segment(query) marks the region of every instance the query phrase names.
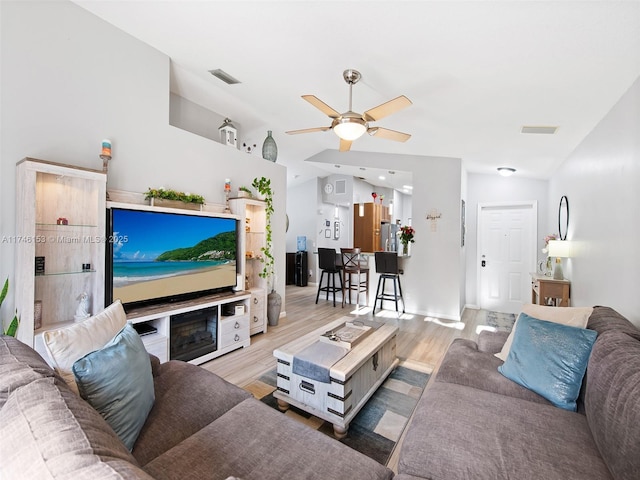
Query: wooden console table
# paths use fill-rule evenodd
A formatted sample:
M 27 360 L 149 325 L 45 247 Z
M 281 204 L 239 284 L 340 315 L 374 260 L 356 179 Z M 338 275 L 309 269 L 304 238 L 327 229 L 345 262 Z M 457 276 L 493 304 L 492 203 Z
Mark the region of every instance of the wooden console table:
M 532 280 L 532 304 L 547 305 L 561 307 L 568 307 L 570 304 L 570 290 L 571 282 L 567 280 L 557 280 L 546 276 L 535 274 L 531 274 Z

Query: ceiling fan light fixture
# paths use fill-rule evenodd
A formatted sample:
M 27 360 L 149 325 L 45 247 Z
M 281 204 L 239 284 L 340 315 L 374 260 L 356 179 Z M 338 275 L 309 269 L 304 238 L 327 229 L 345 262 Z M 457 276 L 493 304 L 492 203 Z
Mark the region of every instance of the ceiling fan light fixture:
M 351 141 L 355 140 L 364 134 L 367 130 L 366 122 L 361 118 L 343 116 L 342 118 L 336 120 L 333 128 L 337 136 L 342 139 L 347 141 Z

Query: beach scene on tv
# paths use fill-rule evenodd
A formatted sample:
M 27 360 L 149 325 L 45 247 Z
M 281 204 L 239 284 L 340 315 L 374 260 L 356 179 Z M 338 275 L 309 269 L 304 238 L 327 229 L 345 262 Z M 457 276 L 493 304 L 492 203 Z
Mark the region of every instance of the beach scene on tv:
M 112 209 L 113 238 L 113 299 L 120 299 L 124 304 L 234 286 L 236 282 L 236 219 L 118 209 Z

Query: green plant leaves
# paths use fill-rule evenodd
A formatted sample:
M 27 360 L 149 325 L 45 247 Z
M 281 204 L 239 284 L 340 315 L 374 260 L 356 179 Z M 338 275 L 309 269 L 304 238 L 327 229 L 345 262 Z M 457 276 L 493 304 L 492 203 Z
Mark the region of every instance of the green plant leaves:
M 266 237 L 265 246 L 261 248 L 263 255 L 261 259 L 263 266 L 263 270 L 258 274 L 262 278 L 267 279 L 274 275 L 275 271 L 275 260 L 272 253 L 272 236 L 271 217 L 274 211 L 273 204 L 273 193 L 271 186 L 270 179 L 264 177 L 259 178 L 254 178 L 252 185 L 260 195 L 264 196 L 265 204 L 266 225 L 265 229 Z
M 145 195 L 145 199 L 156 198 L 160 199 L 181 201 L 185 203 L 204 204 L 204 197 L 196 194 L 190 194 L 173 190 L 170 189 L 166 190 L 162 188 L 157 189 L 153 189 L 149 188 Z
M 19 319 L 17 315 L 17 310 L 7 330 L 4 332 L 4 324 L 0 322 L 0 326 L 2 327 L 1 331 L 5 334 L 10 336 L 15 337 L 19 323 Z M 0 293 L 0 308 L 7 295 L 9 287 L 9 281 L 7 278 L 2 289 Z

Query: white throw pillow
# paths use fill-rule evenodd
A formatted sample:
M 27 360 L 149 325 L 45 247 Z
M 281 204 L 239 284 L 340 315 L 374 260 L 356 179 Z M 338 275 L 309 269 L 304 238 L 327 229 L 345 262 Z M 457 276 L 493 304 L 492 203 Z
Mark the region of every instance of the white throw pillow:
M 549 321 L 565 325 L 581 328 L 586 328 L 588 320 L 593 310 L 593 307 L 555 307 L 532 304 L 525 304 L 521 312 L 536 319 Z M 504 361 L 507 359 L 518 323 L 517 319 L 501 351 L 494 355 Z
M 79 359 L 92 352 L 102 348 L 122 330 L 126 323 L 126 315 L 119 299 L 101 312 L 83 321 L 62 329 L 45 331 L 43 336 L 45 347 L 55 369 L 62 377 L 72 390 L 79 394 L 72 369 L 73 364 Z

